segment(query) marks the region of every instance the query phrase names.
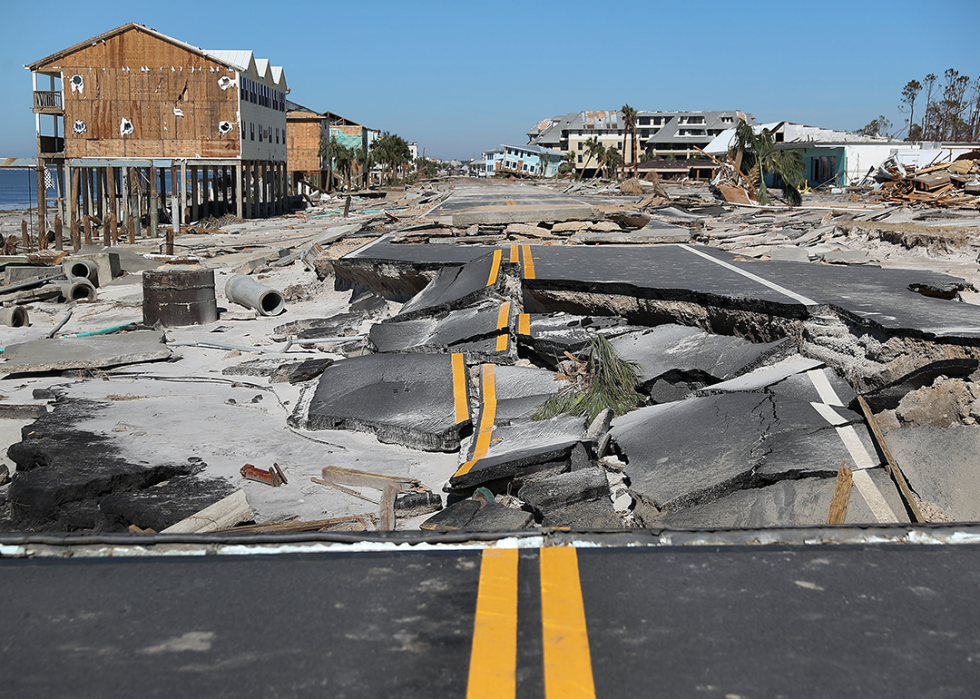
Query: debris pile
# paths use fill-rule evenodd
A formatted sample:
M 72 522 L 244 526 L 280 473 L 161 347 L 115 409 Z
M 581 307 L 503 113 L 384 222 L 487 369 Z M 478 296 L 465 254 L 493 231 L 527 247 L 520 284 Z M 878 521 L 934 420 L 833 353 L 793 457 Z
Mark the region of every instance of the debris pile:
M 869 197 L 874 200 L 900 204 L 920 204 L 933 207 L 980 207 L 980 156 L 976 159 L 963 158 L 950 162 L 917 169 L 911 165 L 903 165 L 893 156 L 883 162 L 874 174 L 875 185 Z
M 964 279 L 928 271 L 874 269 L 874 251 L 905 249 L 950 256 L 973 246 L 970 216 L 914 219 L 897 206 L 757 211 L 718 204 L 703 187 L 629 185 L 638 193 L 604 192 L 605 183 L 576 183 L 577 196 L 550 201 L 547 188 L 529 187 L 528 203 L 456 206 L 450 185 L 351 194 L 275 221 L 239 222 L 180 239 L 181 257 L 100 248 L 65 257 L 39 256 L 7 264 L 9 308 L 29 310 L 6 326 L 0 368 L 14 403 L 0 417 L 24 419 L 22 439 L 7 450 L 14 476 L 3 492 L 12 529 L 269 533 L 411 528 L 439 531 L 509 531 L 537 526 L 603 530 L 630 527 L 747 527 L 899 522 L 975 517 L 956 489 L 977 481 L 961 464 L 980 427 L 980 314 L 965 299 L 975 291 Z M 21 277 L 44 289 L 51 271 L 93 285 L 99 295 L 67 309 L 47 301 L 13 302 Z M 920 445 L 937 443 L 936 431 L 956 431 L 956 454 L 924 463 Z

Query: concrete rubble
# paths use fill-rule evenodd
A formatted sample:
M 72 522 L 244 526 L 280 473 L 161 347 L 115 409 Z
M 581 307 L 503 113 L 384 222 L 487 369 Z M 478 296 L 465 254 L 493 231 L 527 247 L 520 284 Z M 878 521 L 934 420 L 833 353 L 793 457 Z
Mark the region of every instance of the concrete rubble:
M 849 524 L 979 519 L 980 310 L 977 298 L 980 216 L 949 194 L 942 207 L 920 208 L 922 197 L 866 197 L 809 193 L 800 208 L 745 206 L 719 201 L 706 186 L 639 182 L 636 195 L 604 182 L 507 187 L 514 205 L 488 203 L 484 189 L 443 181 L 373 199 L 354 200 L 347 220 L 327 202 L 278 218 L 225 225 L 178 237 L 175 257 L 162 256 L 153 238 L 123 248 L 92 246 L 69 256 L 27 251 L 6 262 L 0 302 L 29 312 L 29 321 L 1 327 L 0 395 L 35 412 L 0 413 L 10 484 L 0 485 L 0 530 L 162 532 L 231 497 L 229 531 L 268 532 L 421 528 L 434 531 L 510 531 L 538 527 L 605 530 L 635 527 L 708 528 L 824 525 L 842 464 L 854 471 L 844 521 Z M 635 370 L 640 406 L 627 413 L 541 417 L 544 405 L 589 378 L 582 373 L 599 335 Z M 95 298 L 62 302 L 61 283 L 84 277 Z M 277 476 L 275 486 L 241 475 L 246 466 Z M 181 288 L 183 277 L 213 282 L 213 289 Z M 912 502 L 897 484 L 896 467 L 909 485 Z

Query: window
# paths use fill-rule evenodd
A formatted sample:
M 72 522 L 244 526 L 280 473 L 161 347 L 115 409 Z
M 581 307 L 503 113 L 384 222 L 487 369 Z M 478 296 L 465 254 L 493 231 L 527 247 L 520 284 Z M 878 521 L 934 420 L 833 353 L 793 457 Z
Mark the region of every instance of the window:
M 254 141 L 255 139 L 255 124 L 250 122 L 250 140 Z
M 646 126 L 650 125 L 651 119 L 648 117 L 639 117 L 638 120 L 638 125 L 642 126 Z
M 722 123 L 726 123 L 728 124 L 733 123 L 733 117 L 728 116 L 724 116 L 720 118 Z
M 648 138 L 650 134 L 650 130 L 648 129 L 641 129 L 640 132 L 640 137 L 643 138 Z
M 577 145 L 578 149 L 580 151 L 584 149 L 584 145 L 583 142 L 579 141 Z
M 616 148 L 621 150 L 623 148 L 623 144 L 620 140 L 620 142 L 617 142 L 614 144 Z
M 583 157 L 582 155 L 578 155 L 577 161 L 578 163 L 582 163 L 583 161 Z
M 275 138 L 276 144 L 279 144 L 279 139 L 280 135 L 279 133 L 279 129 L 278 126 L 275 130 Z

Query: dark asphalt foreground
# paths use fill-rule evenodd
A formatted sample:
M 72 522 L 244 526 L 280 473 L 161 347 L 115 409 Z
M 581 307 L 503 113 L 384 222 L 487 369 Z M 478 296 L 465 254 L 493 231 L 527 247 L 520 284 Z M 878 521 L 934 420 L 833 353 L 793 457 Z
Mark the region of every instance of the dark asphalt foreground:
M 980 686 L 980 547 L 972 545 L 922 546 L 811 546 L 803 548 L 755 547 L 570 548 L 420 551 L 103 559 L 0 560 L 5 602 L 0 608 L 0 667 L 5 697 L 543 697 L 559 699 L 578 697 L 976 697 Z

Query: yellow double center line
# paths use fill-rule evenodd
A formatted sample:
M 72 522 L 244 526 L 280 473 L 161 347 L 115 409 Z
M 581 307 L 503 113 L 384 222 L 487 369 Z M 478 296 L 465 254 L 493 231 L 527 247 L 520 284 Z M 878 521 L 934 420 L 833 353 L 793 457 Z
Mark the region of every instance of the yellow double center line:
M 539 550 L 545 699 L 595 699 L 595 689 L 576 549 L 572 547 L 548 547 Z M 482 556 L 467 692 L 467 699 L 513 699 L 516 694 L 517 637 L 518 551 L 514 549 L 484 549 Z
M 498 313 L 497 326 L 497 331 L 505 331 L 497 335 L 496 351 L 502 352 L 507 350 L 508 341 L 509 323 L 510 303 L 509 301 L 502 304 Z
M 489 449 L 495 419 L 496 407 L 495 364 L 483 364 L 482 369 L 482 408 L 480 414 L 480 421 L 472 458 L 463 464 L 455 473 L 453 477 L 467 474 L 476 462 L 485 457 Z

